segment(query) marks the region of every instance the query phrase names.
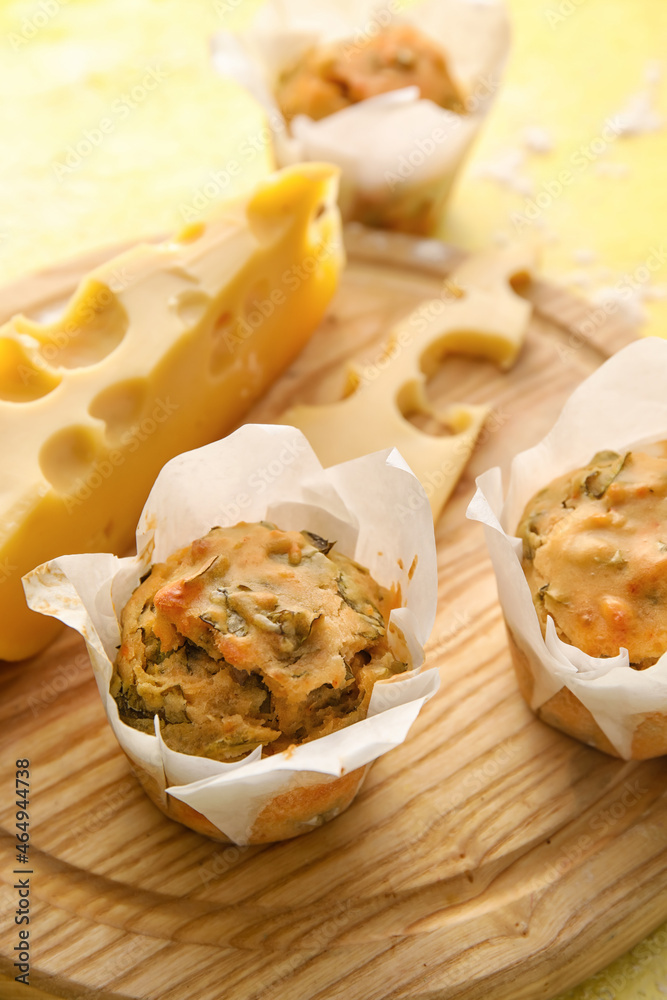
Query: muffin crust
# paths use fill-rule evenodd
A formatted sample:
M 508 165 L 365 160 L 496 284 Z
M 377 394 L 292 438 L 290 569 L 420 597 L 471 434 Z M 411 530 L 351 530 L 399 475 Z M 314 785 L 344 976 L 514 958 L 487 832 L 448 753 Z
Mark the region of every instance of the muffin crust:
M 274 753 L 339 729 L 365 717 L 375 681 L 406 670 L 409 664 L 395 660 L 387 644 L 386 625 L 390 611 L 398 602 L 395 595 L 378 585 L 364 568 L 331 549 L 333 544 L 308 532 L 283 531 L 266 522 L 214 529 L 153 568 L 133 594 L 121 616 L 121 642 L 110 687 L 124 723 L 152 734 L 155 714 L 159 717 L 163 739 L 173 750 L 229 761 L 238 760 L 260 745 L 264 753 Z
M 640 452 L 617 453 L 609 451 L 596 454 L 588 465 L 560 477 L 536 494 L 527 505 L 516 532 L 523 542 L 523 565 L 544 634 L 548 614 L 552 616 L 560 638 L 595 657 L 615 657 L 621 647 L 627 648 L 632 666 L 640 670 L 654 664 L 667 647 L 667 459 Z

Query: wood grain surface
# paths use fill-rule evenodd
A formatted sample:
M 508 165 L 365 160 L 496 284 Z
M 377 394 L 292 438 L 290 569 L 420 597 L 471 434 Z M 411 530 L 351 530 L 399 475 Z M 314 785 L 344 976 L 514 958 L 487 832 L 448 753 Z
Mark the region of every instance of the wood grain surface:
M 2 667 L 0 682 L 1 919 L 0 996 L 162 1000 L 484 1000 L 549 998 L 609 963 L 667 918 L 667 806 L 664 759 L 627 764 L 583 746 L 536 721 L 517 691 L 481 527 L 463 517 L 478 474 L 495 463 L 507 468 L 512 455 L 542 437 L 575 385 L 632 335 L 620 324 L 596 315 L 565 293 L 537 281 L 528 291 L 537 308 L 523 352 L 513 371 L 503 374 L 488 363 L 451 357 L 428 386 L 436 404 L 460 400 L 492 403 L 492 414 L 470 464 L 438 525 L 439 610 L 426 661 L 442 670 L 441 692 L 424 708 L 406 742 L 373 765 L 360 795 L 345 815 L 301 838 L 271 846 L 241 848 L 214 843 L 168 820 L 147 800 L 107 725 L 81 639 L 69 631 L 39 658 Z M 271 421 L 289 404 L 337 399 L 347 359 L 373 360 L 392 322 L 433 293 L 458 256 L 452 251 L 418 257 L 405 237 L 374 242 L 358 231 L 349 234 L 350 263 L 328 316 L 307 350 L 246 419 Z M 31 989 L 13 982 L 13 948 L 17 944 L 13 786 L 16 757 L 31 760 Z M 63 297 L 92 258 L 11 289 L 5 302 L 31 312 Z

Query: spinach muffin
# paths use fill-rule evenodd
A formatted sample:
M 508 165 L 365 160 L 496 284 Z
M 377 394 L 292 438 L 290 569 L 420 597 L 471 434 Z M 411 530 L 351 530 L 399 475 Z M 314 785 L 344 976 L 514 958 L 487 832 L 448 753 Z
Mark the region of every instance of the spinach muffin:
M 553 618 L 559 637 L 594 657 L 614 657 L 622 646 L 628 650 L 631 666 L 641 670 L 654 664 L 667 648 L 667 507 L 667 458 L 644 453 L 603 451 L 595 455 L 588 465 L 559 477 L 535 495 L 527 504 L 516 532 L 523 542 L 522 563 L 544 635 L 548 614 Z
M 365 718 L 374 683 L 408 669 L 408 663 L 395 660 L 387 641 L 387 623 L 391 609 L 399 603 L 396 595 L 380 586 L 363 567 L 333 549 L 334 544 L 306 531 L 283 531 L 268 522 L 216 527 L 150 570 L 128 602 L 121 615 L 121 641 L 110 686 L 123 722 L 144 732 L 154 733 L 154 716 L 158 716 L 164 741 L 173 750 L 230 762 L 241 759 L 258 746 L 268 755 L 325 735 Z

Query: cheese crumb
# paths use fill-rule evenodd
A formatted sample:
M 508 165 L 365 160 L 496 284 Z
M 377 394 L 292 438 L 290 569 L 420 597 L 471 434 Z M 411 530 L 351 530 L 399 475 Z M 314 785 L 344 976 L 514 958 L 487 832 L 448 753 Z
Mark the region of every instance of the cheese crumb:
M 580 265 L 587 265 L 595 263 L 597 259 L 597 254 L 589 248 L 578 248 L 572 251 L 573 260 Z
M 644 75 L 646 86 L 641 90 L 629 97 L 624 107 L 614 116 L 619 122 L 621 136 L 634 136 L 659 131 L 664 127 L 665 120 L 655 107 L 657 96 L 657 89 L 662 77 L 662 68 L 659 62 L 653 61 L 647 64 Z
M 548 129 L 540 126 L 530 126 L 523 130 L 522 137 L 524 146 L 531 152 L 541 155 L 547 154 L 553 150 L 555 145 L 551 134 Z
M 534 185 L 532 179 L 526 174 L 522 172 L 526 159 L 526 153 L 521 148 L 509 148 L 498 155 L 495 159 L 478 164 L 474 169 L 474 175 L 488 178 L 524 196 L 530 196 L 534 191 Z

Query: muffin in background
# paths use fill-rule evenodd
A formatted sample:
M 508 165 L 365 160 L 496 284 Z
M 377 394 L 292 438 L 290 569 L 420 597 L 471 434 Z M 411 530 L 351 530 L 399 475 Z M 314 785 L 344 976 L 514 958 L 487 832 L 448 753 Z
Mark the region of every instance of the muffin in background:
M 335 163 L 341 170 L 339 205 L 344 219 L 375 227 L 425 235 L 436 232 L 456 177 L 498 91 L 509 47 L 509 19 L 505 1 L 423 0 L 419 4 L 378 6 L 375 0 L 268 0 L 259 7 L 249 27 L 237 33 L 219 32 L 212 41 L 213 63 L 221 74 L 239 81 L 264 108 L 276 163 L 283 164 L 317 159 Z
M 440 107 L 459 112 L 463 110 L 463 100 L 449 72 L 445 54 L 435 42 L 411 24 L 390 24 L 355 45 L 350 39 L 309 48 L 294 63 L 283 70 L 276 84 L 275 97 L 287 123 L 300 113 L 316 121 L 368 98 L 410 86 L 418 87 L 421 98 L 432 101 Z

